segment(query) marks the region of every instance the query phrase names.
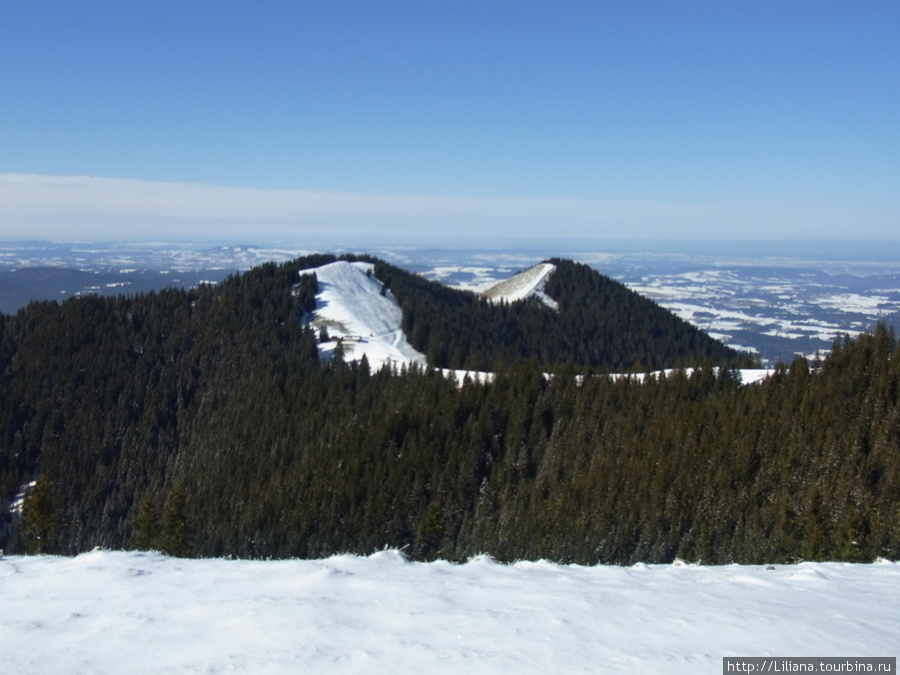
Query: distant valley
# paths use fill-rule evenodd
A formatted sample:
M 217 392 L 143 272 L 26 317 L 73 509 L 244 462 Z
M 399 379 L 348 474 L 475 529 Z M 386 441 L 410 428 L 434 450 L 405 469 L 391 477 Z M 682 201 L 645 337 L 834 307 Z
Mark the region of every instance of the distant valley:
M 480 291 L 552 255 L 562 255 L 587 264 L 632 288 L 731 346 L 755 353 L 765 365 L 791 361 L 794 355 L 826 354 L 838 334 L 856 335 L 880 322 L 900 324 L 900 262 L 883 255 L 873 260 L 869 252 L 849 250 L 844 256 L 834 252 L 769 249 L 777 253 L 701 250 L 693 252 L 640 250 L 635 244 L 628 248 L 612 246 L 606 251 L 571 251 L 558 247 L 517 250 L 513 248 L 456 249 L 378 248 L 368 251 L 399 266 L 450 286 Z M 62 299 L 85 294 L 111 295 L 145 292 L 171 286 L 192 287 L 202 283 L 218 283 L 228 275 L 270 261 L 286 261 L 315 251 L 313 247 L 192 244 L 71 244 L 40 242 L 0 242 L 0 312 L 12 313 L 32 299 Z

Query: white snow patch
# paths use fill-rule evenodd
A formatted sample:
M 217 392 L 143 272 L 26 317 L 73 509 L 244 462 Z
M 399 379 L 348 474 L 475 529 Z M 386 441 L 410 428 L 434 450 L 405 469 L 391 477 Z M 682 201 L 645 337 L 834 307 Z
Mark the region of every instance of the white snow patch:
M 496 374 L 491 372 L 464 370 L 441 369 L 439 372 L 446 378 L 453 378 L 459 387 L 468 383 L 491 384 L 496 378 Z M 635 381 L 646 382 L 650 380 L 658 380 L 663 373 L 667 378 L 675 374 L 679 369 L 671 368 L 662 370 L 638 373 L 610 373 L 606 376 L 613 381 L 618 381 L 624 379 L 631 379 Z M 775 372 L 773 368 L 764 368 L 760 369 L 738 369 L 738 373 L 741 379 L 741 384 L 745 385 L 754 384 L 766 379 Z M 695 368 L 686 368 L 682 371 L 689 378 L 694 372 Z M 551 373 L 544 372 L 543 377 L 548 381 L 556 377 Z M 576 381 L 580 386 L 583 382 L 583 375 L 576 375 Z M 718 375 L 719 367 L 714 367 L 714 373 Z
M 867 296 L 854 293 L 842 293 L 818 298 L 813 302 L 827 308 L 839 309 L 846 312 L 856 312 L 875 316 L 879 316 L 887 311 L 896 311 L 896 303 L 891 303 L 889 298 L 875 295 Z
M 759 382 L 769 377 L 774 373 L 774 369 L 741 369 L 740 372 L 742 380 L 742 384 L 747 385 Z
M 320 354 L 329 359 L 340 340 L 346 361 L 360 361 L 364 354 L 374 372 L 386 364 L 395 367 L 414 364 L 426 366 L 426 357 L 411 346 L 401 328 L 402 310 L 390 291 L 382 291 L 382 284 L 372 273 L 373 265 L 369 263 L 340 261 L 316 268 L 300 271 L 301 275 L 315 273 L 318 281 L 319 291 L 316 297 L 317 308 L 305 321 L 316 329 L 324 328 L 333 340 L 319 344 Z
M 20 486 L 19 490 L 11 503 L 9 507 L 9 512 L 17 515 L 21 515 L 25 499 L 30 491 L 36 486 L 36 481 L 32 481 Z
M 463 386 L 466 382 L 484 384 L 493 382 L 495 378 L 495 373 L 491 372 L 466 370 L 440 369 L 442 376 L 446 378 L 453 378 L 456 382 L 458 386 Z
M 504 301 L 510 303 L 525 299 L 529 297 L 536 297 L 542 302 L 553 309 L 557 309 L 557 302 L 542 291 L 549 275 L 556 269 L 552 263 L 541 263 L 492 286 L 481 293 L 482 296 L 493 302 Z
M 791 340 L 798 339 L 804 337 L 804 334 L 791 332 L 777 328 L 773 328 L 768 330 L 760 333 L 762 335 L 786 338 Z
M 665 375 L 668 379 L 678 372 L 683 372 L 685 376 L 691 377 L 696 369 L 690 368 L 678 369 L 673 368 L 642 373 L 613 373 L 608 376 L 614 381 L 628 378 L 642 382 L 646 382 L 651 379 L 659 379 L 660 375 Z M 762 369 L 738 369 L 742 385 L 754 384 L 766 379 L 774 373 L 774 369 L 764 368 Z M 719 367 L 714 367 L 713 370 L 717 376 L 719 372 Z
M 900 602 L 900 567 L 884 560 L 881 564 L 805 563 L 793 566 L 735 565 L 711 567 L 695 565 L 574 566 L 539 561 L 502 565 L 483 555 L 463 565 L 409 562 L 394 550 L 365 557 L 342 555 L 322 560 L 244 561 L 173 559 L 154 553 L 96 551 L 76 557 L 0 557 L 0 665 L 5 673 L 215 673 L 229 671 L 263 673 L 392 673 L 412 670 L 431 673 L 653 673 L 720 672 L 723 656 L 891 655 L 896 652 Z

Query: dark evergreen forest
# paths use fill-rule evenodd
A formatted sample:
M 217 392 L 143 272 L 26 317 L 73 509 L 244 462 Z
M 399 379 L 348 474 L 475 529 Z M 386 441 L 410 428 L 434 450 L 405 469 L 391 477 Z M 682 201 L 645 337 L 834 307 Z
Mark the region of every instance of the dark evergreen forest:
M 536 300 L 496 305 L 472 293 L 461 292 L 411 274 L 381 261 L 376 262 L 375 273 L 395 295 L 403 310 L 403 328 L 411 344 L 427 355 L 429 364 L 435 367 L 493 371 L 532 357 L 549 369 L 565 363 L 605 368 L 611 371 L 646 370 L 697 363 L 708 358 L 720 363 L 751 365 L 751 361 L 653 302 L 585 265 L 566 260 L 551 259 L 556 268 L 544 289 L 559 305 L 558 311 L 553 311 Z
M 300 319 L 315 306 L 316 279 L 297 272 L 334 259 L 318 255 L 233 276 L 219 286 L 118 297 L 32 303 L 13 316 L 0 315 L 0 547 L 9 552 L 74 554 L 94 547 L 156 549 L 180 556 L 308 557 L 402 546 L 413 558 L 461 560 L 484 551 L 502 560 L 542 558 L 577 563 L 669 562 L 676 556 L 705 563 L 861 560 L 900 556 L 900 361 L 895 334 L 882 326 L 873 334 L 839 341 L 823 364 L 797 359 L 760 384 L 741 386 L 736 370 L 740 357 L 652 304 L 583 266 L 560 261 L 546 291 L 560 303 L 559 313 L 531 302 L 494 306 L 376 261 L 375 274 L 400 301 L 409 338 L 437 365 L 491 366 L 498 374 L 492 383 L 458 385 L 430 368 L 371 372 L 367 363 L 320 362 L 314 335 Z M 609 370 L 697 366 L 653 379 L 607 377 Z M 19 516 L 9 506 L 21 486 L 34 480 Z

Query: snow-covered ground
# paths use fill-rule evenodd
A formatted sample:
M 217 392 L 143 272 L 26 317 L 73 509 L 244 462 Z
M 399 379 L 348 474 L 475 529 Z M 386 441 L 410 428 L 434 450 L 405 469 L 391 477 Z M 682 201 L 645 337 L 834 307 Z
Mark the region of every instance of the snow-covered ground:
M 424 366 L 427 362 L 426 357 L 411 346 L 401 328 L 402 309 L 389 291 L 382 292 L 382 283 L 371 273 L 374 266 L 370 263 L 339 261 L 316 268 L 301 271 L 301 275 L 315 273 L 318 281 L 317 307 L 308 323 L 317 329 L 324 328 L 332 339 L 319 345 L 320 353 L 328 357 L 337 346 L 339 340 L 344 352 L 344 360 L 357 362 L 365 355 L 373 371 L 378 370 L 387 362 L 398 367 L 415 363 Z
M 723 656 L 896 656 L 900 645 L 900 566 L 886 562 L 868 565 L 829 563 L 782 566 L 721 566 L 655 565 L 578 567 L 532 561 L 503 566 L 483 556 L 464 564 L 407 562 L 397 551 L 380 552 L 369 557 L 339 556 L 317 561 L 242 561 L 173 559 L 154 553 L 96 551 L 75 557 L 0 557 L 0 672 L 7 673 L 561 673 L 721 673 Z
M 775 372 L 774 369 L 762 368 L 764 369 L 739 369 L 739 373 L 741 378 L 741 384 L 748 385 L 755 384 L 764 380 Z M 615 373 L 609 375 L 616 380 L 623 378 L 638 378 L 642 381 L 646 381 L 649 378 L 657 378 L 662 374 L 671 377 L 676 371 L 676 369 L 667 369 L 660 371 L 653 371 L 645 374 Z M 689 377 L 694 373 L 694 368 L 685 368 L 684 373 Z M 714 371 L 718 374 L 719 369 L 715 367 Z
M 556 309 L 558 305 L 556 301 L 546 294 L 543 289 L 548 278 L 556 269 L 555 265 L 548 263 L 541 263 L 487 288 L 480 292 L 482 296 L 494 302 L 504 301 L 510 303 L 522 300 L 534 296 L 551 308 Z

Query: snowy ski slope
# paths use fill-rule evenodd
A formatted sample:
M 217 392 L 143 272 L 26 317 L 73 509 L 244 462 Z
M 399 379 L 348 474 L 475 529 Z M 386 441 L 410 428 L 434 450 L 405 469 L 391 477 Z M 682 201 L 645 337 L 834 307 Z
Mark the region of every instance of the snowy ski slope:
M 426 366 L 426 357 L 411 346 L 401 328 L 402 310 L 388 290 L 382 295 L 382 283 L 371 274 L 373 267 L 371 263 L 339 261 L 316 268 L 301 271 L 301 274 L 315 273 L 318 281 L 317 307 L 308 321 L 316 329 L 324 328 L 332 339 L 319 345 L 320 353 L 328 359 L 333 353 L 339 339 L 344 351 L 344 360 L 359 361 L 364 354 L 374 372 L 387 363 L 398 366 L 414 363 Z
M 525 299 L 532 296 L 536 297 L 542 302 L 553 309 L 557 309 L 557 302 L 544 292 L 543 289 L 547 279 L 557 267 L 550 263 L 541 263 L 500 282 L 481 292 L 482 296 L 494 302 L 504 301 L 510 303 Z

